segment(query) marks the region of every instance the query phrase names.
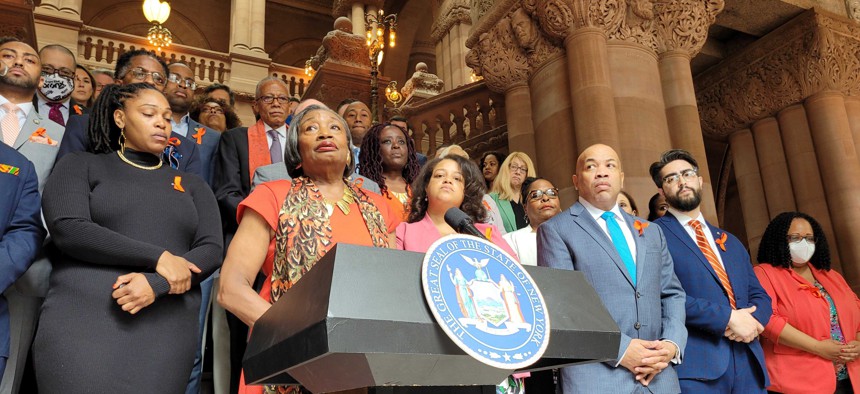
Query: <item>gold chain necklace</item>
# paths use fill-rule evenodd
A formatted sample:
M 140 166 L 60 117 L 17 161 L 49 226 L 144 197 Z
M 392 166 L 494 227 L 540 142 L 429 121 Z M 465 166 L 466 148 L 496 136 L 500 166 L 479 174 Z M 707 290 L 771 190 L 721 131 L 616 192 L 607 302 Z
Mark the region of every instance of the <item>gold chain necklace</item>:
M 338 201 L 334 202 L 327 199 L 323 198 L 329 217 L 331 217 L 335 205 L 345 214 L 343 215 L 348 215 L 350 211 L 349 205 L 355 202 L 355 197 L 351 189 L 347 186 L 345 186 L 344 193 L 342 197 Z
M 120 159 L 124 162 L 136 168 L 144 170 L 155 170 L 160 168 L 163 164 L 160 160 L 157 165 L 150 166 L 144 166 L 133 162 L 125 157 L 121 151 L 116 151 Z

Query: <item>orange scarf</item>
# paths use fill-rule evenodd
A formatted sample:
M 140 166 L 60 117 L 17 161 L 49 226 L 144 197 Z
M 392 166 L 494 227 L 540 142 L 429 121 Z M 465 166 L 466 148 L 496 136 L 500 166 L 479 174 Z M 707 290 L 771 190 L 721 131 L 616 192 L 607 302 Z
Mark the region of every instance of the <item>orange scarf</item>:
M 248 148 L 249 178 L 252 183 L 254 175 L 257 168 L 267 165 L 272 164 L 266 133 L 266 127 L 261 119 L 255 124 L 247 129 L 248 140 Z

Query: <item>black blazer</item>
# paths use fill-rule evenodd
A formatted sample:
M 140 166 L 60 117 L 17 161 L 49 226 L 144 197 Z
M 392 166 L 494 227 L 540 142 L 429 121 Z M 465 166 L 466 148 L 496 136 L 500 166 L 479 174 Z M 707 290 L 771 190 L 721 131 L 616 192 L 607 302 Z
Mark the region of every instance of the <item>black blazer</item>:
M 249 173 L 249 154 L 248 127 L 237 127 L 221 134 L 219 146 L 214 159 L 214 169 L 212 183 L 213 190 L 219 206 L 224 227 L 225 235 L 234 233 L 238 227 L 236 217 L 238 204 L 249 195 L 251 188 L 251 177 Z

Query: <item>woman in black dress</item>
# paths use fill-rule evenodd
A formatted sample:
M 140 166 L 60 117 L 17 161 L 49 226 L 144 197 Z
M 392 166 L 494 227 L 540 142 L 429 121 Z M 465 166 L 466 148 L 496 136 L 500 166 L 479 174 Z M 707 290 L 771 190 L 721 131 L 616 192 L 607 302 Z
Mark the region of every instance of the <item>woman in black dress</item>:
M 34 360 L 39 390 L 48 393 L 87 393 L 91 392 L 132 393 L 183 393 L 190 375 L 197 345 L 200 299 L 199 282 L 209 276 L 220 265 L 223 246 L 219 213 L 213 193 L 201 178 L 162 165 L 161 155 L 171 133 L 169 104 L 162 93 L 147 83 L 105 87 L 94 108 L 88 132 L 90 144 L 88 151 L 66 155 L 56 166 L 46 185 L 43 197 L 44 218 L 58 250 L 54 259 L 49 291 L 43 306 L 34 346 Z

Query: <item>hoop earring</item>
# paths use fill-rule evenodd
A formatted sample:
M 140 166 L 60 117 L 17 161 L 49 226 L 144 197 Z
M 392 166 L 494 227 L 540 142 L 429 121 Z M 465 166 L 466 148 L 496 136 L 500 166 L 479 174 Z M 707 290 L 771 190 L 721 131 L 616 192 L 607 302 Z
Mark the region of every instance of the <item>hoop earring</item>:
M 126 138 L 124 135 L 124 127 L 121 131 L 121 133 L 118 141 L 120 148 L 121 153 L 123 154 L 125 153 L 124 149 L 125 149 L 124 143 L 125 143 Z

